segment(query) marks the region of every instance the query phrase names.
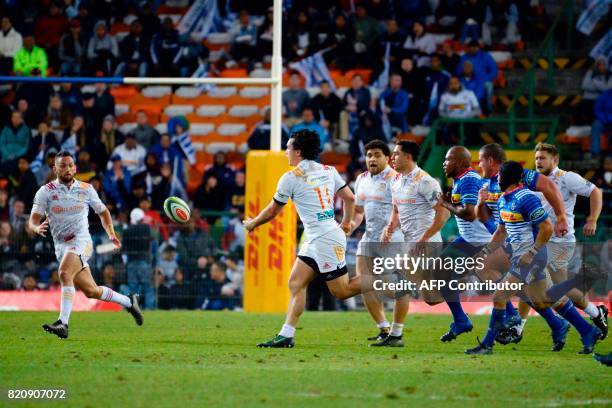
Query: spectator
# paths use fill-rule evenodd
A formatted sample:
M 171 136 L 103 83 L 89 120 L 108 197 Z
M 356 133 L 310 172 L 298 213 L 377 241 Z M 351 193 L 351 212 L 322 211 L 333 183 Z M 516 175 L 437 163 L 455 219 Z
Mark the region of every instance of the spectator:
M 146 184 L 141 178 L 137 177 L 133 177 L 132 179 L 130 195 L 128 197 L 126 204 L 128 210 L 130 211 L 138 207 L 140 203 L 143 199 L 147 198 L 146 191 Z
M 167 16 L 163 21 L 160 33 L 159 31 L 153 36 L 151 46 L 151 60 L 154 65 L 155 69 L 157 75 L 167 77 L 178 76 L 179 73 L 176 64 L 176 60 L 180 46 L 179 43 L 179 36 L 178 32 L 174 27 L 172 20 Z
M 498 73 L 498 69 L 497 64 L 493 58 L 488 52 L 481 50 L 478 42 L 473 41 L 469 43 L 467 52 L 461 57 L 459 66 L 457 68 L 457 75 L 463 75 L 464 61 L 471 61 L 473 65 L 475 76 L 484 82 L 485 89 L 486 107 L 488 111 L 492 111 L 493 82 L 497 79 Z
M 203 178 L 204 179 L 208 178 L 210 175 L 214 175 L 218 181 L 219 187 L 225 199 L 229 196 L 229 190 L 234 181 L 234 171 L 227 162 L 227 154 L 223 152 L 219 152 L 214 155 L 213 165 L 205 171 Z
M 27 157 L 29 161 L 33 161 L 41 150 L 44 158 L 49 150 L 49 149 L 53 149 L 57 152 L 61 149 L 60 144 L 61 144 L 62 136 L 58 133 L 52 132 L 46 121 L 41 121 L 38 126 L 38 131 L 36 135 L 31 137 L 28 150 Z
M 26 155 L 31 136 L 29 128 L 24 124 L 21 113 L 17 112 L 12 112 L 10 123 L 5 126 L 0 133 L 0 159 L 2 166 L 2 172 L 6 174 L 11 172 L 16 167 L 18 158 Z
M 291 128 L 291 133 L 293 133 L 306 129 L 316 132 L 319 136 L 322 151 L 330 151 L 331 147 L 330 138 L 327 132 L 315 119 L 314 113 L 312 108 L 307 107 L 303 110 L 302 117 L 302 121 L 297 124 Z
M 407 92 L 409 99 L 408 114 L 407 118 L 410 125 L 419 124 L 423 118 L 422 114 L 424 101 L 426 99 L 424 82 L 421 70 L 416 68 L 412 59 L 410 58 L 402 58 L 399 72 L 397 74 L 401 76 L 402 84 L 402 88 Z
M 25 156 L 18 158 L 17 166 L 17 170 L 15 171 L 10 179 L 14 195 L 16 199 L 22 201 L 25 205 L 25 212 L 29 213 L 33 203 L 34 197 L 38 189 L 38 185 L 35 177 L 30 168 L 29 162 Z
M 64 128 L 63 136 L 60 148 L 63 150 L 69 151 L 74 157 L 79 148 L 88 148 L 88 142 L 91 143 L 86 136 L 86 134 L 83 117 L 77 115 L 72 120 L 72 126 Z
M 299 59 L 309 55 L 316 51 L 318 43 L 316 35 L 314 31 L 308 15 L 305 11 L 299 11 L 295 23 L 290 25 L 288 32 L 287 44 L 288 44 L 290 48 L 287 53 L 289 60 Z
M 481 107 L 482 106 L 486 106 L 485 99 L 485 90 L 484 83 L 481 78 L 476 76 L 472 62 L 466 59 L 463 63 L 463 73 L 459 77 L 461 83 L 464 88 L 473 92 L 476 96 Z
M 460 61 L 460 57 L 455 51 L 453 47 L 453 40 L 447 40 L 442 43 L 440 58 L 442 65 L 443 69 L 448 72 L 456 72 Z
M 138 15 L 138 19 L 141 23 L 143 27 L 143 31 L 142 34 L 144 39 L 150 44 L 152 38 L 155 34 L 160 32 L 161 28 L 161 23 L 159 18 L 153 9 L 152 5 L 150 1 L 146 1 L 141 7 Z
M 403 27 L 410 27 L 414 21 L 421 21 L 430 13 L 428 0 L 395 0 L 394 8 L 397 16 L 397 18 Z
M 175 273 L 179 266 L 177 260 L 177 255 L 176 248 L 171 244 L 166 242 L 161 245 L 159 249 L 159 255 L 160 255 L 157 259 L 156 271 L 162 273 L 165 278 L 165 282 L 170 285 L 174 284 L 174 277 Z
M 166 225 L 162 219 L 159 211 L 152 209 L 152 202 L 150 198 L 146 196 L 140 199 L 139 208 L 143 210 L 145 214 L 145 220 L 144 222 L 150 226 L 153 232 L 156 239 L 162 238 L 164 242 L 168 241 L 170 237 L 168 229 Z
M 227 195 L 225 189 L 221 187 L 217 177 L 213 174 L 204 177 L 203 181 L 196 191 L 194 198 L 194 205 L 196 209 L 203 211 L 225 211 L 227 204 Z M 218 217 L 219 216 L 207 216 L 207 220 L 209 224 L 214 224 Z
M 9 195 L 6 189 L 0 189 L 0 221 L 8 221 L 9 219 L 10 210 L 9 199 Z
M 28 219 L 28 215 L 25 211 L 25 203 L 18 199 L 14 199 L 9 214 L 9 221 L 13 228 L 14 233 L 17 240 L 18 241 L 25 236 L 25 227 Z
M 22 291 L 29 292 L 38 290 L 38 284 L 35 275 L 29 273 L 27 274 L 26 274 L 23 280 L 22 287 Z
M 257 42 L 257 28 L 250 22 L 249 13 L 245 10 L 241 10 L 239 17 L 239 23 L 230 33 L 232 36 L 232 43 L 230 48 L 230 52 L 232 59 L 238 62 L 247 62 L 252 60 L 257 54 L 256 46 Z
M 361 64 L 372 67 L 372 63 L 371 56 L 374 55 L 373 48 L 375 41 L 379 34 L 379 24 L 375 19 L 367 15 L 366 7 L 362 4 L 356 6 L 354 18 L 354 34 L 355 42 L 353 47 L 355 60 L 357 64 Z
M 193 272 L 197 269 L 197 259 L 203 256 L 208 257 L 213 255 L 215 246 L 214 242 L 211 238 L 209 233 L 201 228 L 196 228 L 195 220 L 192 213 L 192 216 L 181 231 L 177 240 L 177 248 L 179 264 L 180 268 L 184 270 L 187 275 L 192 276 Z
M 95 165 L 91 163 L 91 156 L 89 152 L 85 149 L 81 149 L 78 153 L 76 167 L 78 172 L 75 174 L 75 178 L 80 181 L 89 182 L 92 178 L 96 176 L 96 169 Z
M 95 161 L 99 169 L 103 169 L 115 148 L 125 142 L 125 136 L 117 128 L 114 116 L 108 114 L 103 120 L 99 138 L 97 142 L 98 148 L 95 149 L 96 153 Z
M 110 158 L 111 167 L 105 174 L 103 182 L 103 188 L 112 203 L 119 211 L 124 210 L 127 205 L 127 201 L 129 193 L 131 190 L 131 173 L 126 167 L 122 165 L 121 157 L 117 155 Z
M 63 1 L 64 5 L 64 12 L 66 16 L 69 20 L 75 19 L 78 15 L 78 10 L 74 0 L 65 0 Z
M 159 142 L 160 138 L 159 134 L 155 128 L 148 124 L 148 117 L 146 111 L 139 110 L 136 115 L 136 120 L 137 126 L 131 132 L 135 137 L 139 144 L 147 150 L 151 149 L 155 144 Z M 162 162 L 164 160 L 159 160 Z
M 79 20 L 84 38 L 88 39 L 92 37 L 94 30 L 95 23 L 97 22 L 95 15 L 90 14 L 89 9 L 89 5 L 84 2 L 79 2 L 78 9 L 78 14 L 75 18 Z
M 70 125 L 72 121 L 72 116 L 70 110 L 65 106 L 64 106 L 60 96 L 57 93 L 51 96 L 48 109 L 47 110 L 47 116 L 45 122 L 49 124 L 51 130 L 56 131 L 63 131 L 66 127 Z
M 612 75 L 608 69 L 606 57 L 599 57 L 596 60 L 593 68 L 587 71 L 582 82 L 582 99 L 579 108 L 579 124 L 584 124 L 591 123 L 593 120 L 594 106 L 595 102 L 600 95 L 607 90 L 612 88 Z
M 244 270 L 244 266 L 242 262 L 238 262 L 234 259 L 228 256 L 225 260 L 226 269 L 225 274 L 232 284 L 230 285 L 234 291 L 234 296 L 237 296 L 239 292 L 243 292 Z
M 391 127 L 398 129 L 400 133 L 404 133 L 408 131 L 407 113 L 409 105 L 409 96 L 407 92 L 402 89 L 402 76 L 397 73 L 393 73 L 389 79 L 389 85 L 385 91 L 380 96 L 380 104 L 379 108 L 383 116 L 386 116 Z
M 157 308 L 161 310 L 168 310 L 171 308 L 170 299 L 170 284 L 166 283 L 164 275 L 158 270 L 156 270 L 155 277 L 155 285 L 157 296 Z
M 240 213 L 244 213 L 245 197 L 245 175 L 244 171 L 236 171 L 234 182 L 230 192 L 230 209 L 235 212 Z
M 102 284 L 107 287 L 115 291 L 120 291 L 120 285 L 117 279 L 117 274 L 114 267 L 112 263 L 107 263 L 103 266 L 102 275 Z
M 169 299 L 169 305 L 171 309 L 193 309 L 193 295 L 191 286 L 186 283 L 182 270 L 180 268 L 175 271 L 174 278 L 174 283 L 170 286 L 168 295 Z
M 363 150 L 363 146 L 373 140 L 381 140 L 386 141 L 386 137 L 382 129 L 380 122 L 371 110 L 368 110 L 363 112 L 359 122 L 359 125 L 352 138 L 350 141 L 349 150 L 351 157 L 355 160 L 363 160 L 365 153 Z
M 304 109 L 308 104 L 310 99 L 308 94 L 301 84 L 301 76 L 296 71 L 289 76 L 289 88 L 283 92 L 282 100 L 286 116 L 285 124 L 290 127 L 298 122 Z
M 23 42 L 21 34 L 12 26 L 10 18 L 7 16 L 3 16 L 1 20 L 0 27 L 0 75 L 8 75 L 13 69 L 13 60 L 17 52 L 22 48 Z
M 114 150 L 111 156 L 117 156 L 121 159 L 122 163 L 130 172 L 133 177 L 145 170 L 144 160 L 146 155 L 146 151 L 137 141 L 133 133 L 129 133 L 125 138 L 125 142 L 117 146 Z
M 334 25 L 327 36 L 327 41 L 323 46 L 332 48 L 329 51 L 325 53 L 325 58 L 334 63 L 340 70 L 345 71 L 355 65 L 352 57 L 354 54 L 353 46 L 354 42 L 354 31 L 351 26 L 347 23 L 345 16 L 342 14 L 337 14 L 334 20 Z
M 403 55 L 403 45 L 406 40 L 406 34 L 399 26 L 397 20 L 393 19 L 388 19 L 386 25 L 386 31 L 380 35 L 377 41 L 377 47 L 378 57 L 382 59 L 385 57 L 387 43 L 390 44 L 389 62 L 390 62 L 392 69 L 396 68 L 398 64 L 398 59 Z M 386 16 L 382 21 L 387 19 Z
M 263 60 L 266 56 L 271 56 L 272 52 L 273 32 L 273 7 L 269 7 L 266 14 L 264 21 L 257 31 L 257 45 L 256 50 L 258 54 L 258 59 L 259 61 Z
M 81 67 L 84 61 L 86 49 L 85 39 L 81 31 L 81 24 L 79 20 L 73 19 L 70 23 L 70 33 L 64 34 L 60 41 L 59 47 L 60 75 L 67 76 L 79 76 L 81 73 Z
M 460 26 L 461 24 L 460 42 L 464 44 L 468 42 L 478 42 L 482 34 L 482 26 L 485 21 L 485 17 L 486 9 L 484 0 L 465 0 L 461 8 L 461 12 L 459 16 Z
M 94 34 L 89 41 L 87 52 L 87 57 L 89 61 L 91 71 L 95 72 L 102 68 L 102 72 L 108 76 L 112 75 L 116 61 L 119 56 L 118 46 L 115 38 L 108 33 L 106 24 L 102 19 L 94 25 Z
M 55 2 L 51 2 L 48 9 L 48 13 L 42 15 L 37 18 L 34 28 L 36 42 L 42 46 L 46 51 L 48 56 L 51 58 L 50 65 L 56 68 L 57 62 L 58 48 L 61 38 L 69 29 L 69 23 L 67 18 L 62 13 L 62 11 Z
M 115 76 L 123 77 L 124 76 L 138 76 L 143 77 L 147 76 L 147 65 L 149 50 L 149 44 L 143 36 L 143 27 L 140 21 L 136 19 L 130 25 L 130 33 L 121 41 L 120 48 L 121 62 L 119 63 L 115 72 Z
M 92 177 L 89 182 L 98 195 L 101 201 L 105 203 L 110 212 L 114 214 L 116 209 L 115 204 L 112 200 L 108 198 L 106 193 L 103 187 L 103 180 L 97 175 Z M 90 222 L 90 226 L 95 225 L 102 226 L 99 222 L 95 223 Z M 89 216 L 93 217 L 94 215 L 91 211 Z
M 413 25 L 412 30 L 412 34 L 408 35 L 404 43 L 403 47 L 405 50 L 405 55 L 410 56 L 416 61 L 418 67 L 424 66 L 430 64 L 430 57 L 436 50 L 436 43 L 435 39 L 431 34 L 426 32 L 424 25 L 421 22 L 417 21 Z
M 443 94 L 440 100 L 439 107 L 439 117 L 448 118 L 465 119 L 477 117 L 481 112 L 479 104 L 475 94 L 471 91 L 463 88 L 458 77 L 452 77 L 449 82 L 448 91 Z M 471 145 L 478 141 L 477 126 L 471 125 L 465 125 L 467 139 L 465 142 L 459 139 L 459 124 L 450 124 L 443 126 L 442 131 L 444 142 L 449 145 L 454 144 L 463 144 L 466 142 Z
M 53 168 L 57 151 L 55 148 L 49 148 L 46 152 L 44 161 L 40 167 L 33 172 L 36 178 L 37 185 L 39 186 L 44 184 L 48 182 L 55 176 L 53 172 Z
M 187 34 L 183 34 L 179 36 L 180 47 L 176 63 L 181 77 L 191 77 L 201 65 L 205 65 L 210 53 L 208 49 L 199 41 Z
M 114 98 L 110 93 L 106 84 L 102 83 L 95 83 L 94 103 L 94 107 L 97 113 L 95 126 L 96 130 L 101 128 L 102 123 L 103 119 L 109 115 L 115 116 L 115 102 Z
M 266 108 L 264 112 L 264 120 L 256 125 L 249 137 L 247 143 L 249 150 L 270 150 L 270 135 L 271 125 L 270 127 L 271 113 L 270 108 Z M 286 126 L 282 124 L 281 129 L 281 148 L 285 149 L 288 139 L 288 132 Z
M 14 245 L 14 240 L 12 227 L 9 223 L 5 221 L 0 221 L 0 254 L 2 254 L 3 260 L 8 259 L 4 257 L 10 257 L 15 250 Z
M 36 123 L 43 119 L 42 115 L 33 113 L 27 100 L 22 98 L 18 98 L 16 108 L 12 110 L 9 107 L 9 113 L 6 117 L 5 121 L 8 122 L 13 111 L 21 113 L 23 119 L 25 124 L 31 129 L 36 127 Z
M 518 29 L 519 15 L 518 9 L 514 1 L 510 0 L 493 0 L 487 3 L 485 21 L 482 27 L 483 28 L 482 35 L 484 44 L 490 47 L 493 43 L 493 38 L 499 39 L 496 43 L 498 42 L 504 45 L 511 45 L 520 41 L 521 37 Z
M 15 54 L 13 64 L 13 70 L 17 76 L 32 76 L 30 75 L 46 77 L 48 64 L 47 56 L 45 50 L 35 45 L 34 38 L 32 34 L 25 34 L 23 40 L 23 47 Z M 40 92 L 40 87 L 36 89 Z
M 152 239 L 150 227 L 143 222 L 145 216 L 143 211 L 139 208 L 135 208 L 130 213 L 130 226 L 124 231 L 122 240 L 123 250 L 127 257 L 127 266 L 126 264 L 128 286 L 131 293 L 137 293 L 144 298 L 144 305 L 145 309 L 153 309 L 155 306 L 155 297 L 153 289 L 151 257 L 151 243 Z
M 206 310 L 214 310 L 233 309 L 235 302 L 233 298 L 236 292 L 231 282 L 227 277 L 225 273 L 226 266 L 221 262 L 217 261 L 211 265 L 210 274 L 210 279 L 206 281 L 205 294 L 206 297 L 202 308 Z
M 310 105 L 318 120 L 321 124 L 333 138 L 337 137 L 339 128 L 340 113 L 343 107 L 341 99 L 332 91 L 328 81 L 322 81 L 320 84 L 320 88 L 321 92 L 312 99 Z
M 607 215 L 612 209 L 612 155 L 608 155 L 601 161 L 601 165 L 593 177 L 592 181 L 596 186 L 602 190 L 603 196 L 603 207 L 602 212 Z
M 458 31 L 457 23 L 458 24 L 457 18 L 461 15 L 461 9 L 463 0 L 440 0 L 436 9 L 435 10 L 435 17 L 437 25 L 438 25 L 446 29 L 448 28 L 455 29 L 452 31 Z M 455 72 L 453 70 L 448 72 Z
M 81 113 L 82 107 L 82 96 L 79 87 L 74 87 L 72 83 L 60 83 L 60 89 L 58 93 L 61 98 L 63 103 L 71 112 L 74 115 Z
M 592 125 L 591 130 L 591 154 L 600 155 L 601 134 L 604 133 L 609 142 L 612 135 L 612 89 L 608 89 L 599 96 L 595 103 L 594 109 L 595 113 L 595 120 Z
M 354 133 L 359 123 L 359 117 L 370 108 L 371 102 L 371 94 L 368 88 L 364 86 L 363 79 L 360 74 L 354 74 L 351 80 L 351 87 L 345 94 L 343 98 L 344 110 L 341 114 L 340 119 L 340 138 L 344 140 L 349 140 L 349 135 Z

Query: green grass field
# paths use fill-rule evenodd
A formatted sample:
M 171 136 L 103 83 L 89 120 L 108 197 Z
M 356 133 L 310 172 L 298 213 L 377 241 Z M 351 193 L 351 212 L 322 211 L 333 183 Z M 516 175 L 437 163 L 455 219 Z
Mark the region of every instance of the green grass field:
M 591 356 L 576 355 L 580 347 L 577 333 L 570 332 L 565 350 L 560 353 L 550 353 L 550 338 L 542 319 L 535 317 L 528 322 L 526 336 L 519 346 L 497 346 L 493 356 L 465 356 L 463 350 L 474 345 L 476 336 L 484 334 L 488 317 L 475 317 L 475 330 L 450 344 L 442 344 L 438 339 L 449 323 L 449 316 L 409 315 L 405 337 L 406 348 L 369 349 L 365 338 L 376 331 L 367 313 L 306 313 L 300 323 L 294 349 L 270 350 L 257 349 L 254 344 L 275 334 L 282 323 L 282 316 L 221 312 L 147 312 L 143 327 L 137 327 L 126 313 L 73 313 L 69 340 L 61 340 L 42 331 L 41 324 L 55 320 L 57 313 L 0 313 L 0 406 L 48 406 L 48 401 L 7 401 L 6 390 L 12 388 L 66 388 L 68 400 L 51 404 L 85 407 L 171 406 L 176 407 L 205 406 L 380 406 L 389 404 L 407 406 L 522 406 L 612 406 L 612 370 L 595 362 Z M 599 352 L 610 352 L 611 345 L 609 339 L 597 346 Z

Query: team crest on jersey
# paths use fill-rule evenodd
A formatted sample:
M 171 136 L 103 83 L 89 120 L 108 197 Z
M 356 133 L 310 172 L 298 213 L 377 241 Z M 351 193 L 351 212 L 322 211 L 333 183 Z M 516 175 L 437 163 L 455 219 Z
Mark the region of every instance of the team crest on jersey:
M 57 194 L 53 194 L 51 197 L 51 200 L 56 201 L 60 200 L 59 199 L 59 196 Z
M 338 260 L 341 262 L 344 260 L 345 255 L 345 251 L 344 247 L 340 246 L 334 246 L 333 248 Z

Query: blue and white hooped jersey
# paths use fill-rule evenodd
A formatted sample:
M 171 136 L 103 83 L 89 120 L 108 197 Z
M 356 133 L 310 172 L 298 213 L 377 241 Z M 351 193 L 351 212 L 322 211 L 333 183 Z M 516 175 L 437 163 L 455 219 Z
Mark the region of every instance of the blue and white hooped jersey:
M 476 205 L 478 201 L 478 194 L 483 184 L 483 180 L 479 174 L 470 167 L 458 177 L 454 179 L 451 198 L 451 203 L 455 205 L 460 205 L 471 204 Z M 491 237 L 491 233 L 487 227 L 483 223 L 476 219 L 473 221 L 467 221 L 455 216 L 460 236 L 465 241 L 474 245 L 488 243 Z
M 503 194 L 498 201 L 498 207 L 500 218 L 500 224 L 504 226 L 507 234 L 507 241 L 512 245 L 512 258 L 520 257 L 532 247 L 538 232 L 538 225 L 548 218 L 548 214 L 544 208 L 542 203 L 538 196 L 527 188 L 522 183 L 514 189 Z
M 496 174 L 484 182 L 488 184 L 487 186 L 488 196 L 485 203 L 491 212 L 496 225 L 500 223 L 499 213 L 497 203 L 502 194 L 502 192 L 499 186 L 499 174 Z M 529 190 L 536 191 L 537 180 L 539 176 L 538 172 L 534 170 L 524 169 L 522 182 Z

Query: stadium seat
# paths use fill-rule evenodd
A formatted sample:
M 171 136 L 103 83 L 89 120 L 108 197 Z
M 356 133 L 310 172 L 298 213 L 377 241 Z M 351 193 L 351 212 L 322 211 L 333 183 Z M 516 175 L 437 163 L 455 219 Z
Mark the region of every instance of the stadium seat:
M 225 32 L 227 33 L 210 33 L 207 37 L 206 39 L 208 43 L 215 45 L 228 45 L 231 43 L 232 37 L 231 33 Z
M 123 18 L 123 22 L 126 26 L 130 26 L 132 22 L 138 19 L 138 16 L 137 16 L 133 14 L 128 14 Z
M 242 98 L 251 99 L 257 99 L 269 95 L 269 91 L 270 91 L 268 87 L 263 87 L 247 86 L 240 90 L 239 94 Z
M 199 87 L 193 86 L 182 86 L 178 88 L 177 89 L 174 94 L 178 97 L 188 99 L 192 99 L 197 97 L 201 95 L 202 91 Z
M 235 86 L 217 86 L 213 88 L 208 92 L 208 96 L 212 97 L 213 98 L 227 98 L 231 96 L 233 96 L 237 94 L 237 87 Z
M 249 150 L 248 144 L 246 142 L 242 142 L 237 148 L 237 151 L 242 154 L 246 154 Z
M 225 69 L 221 72 L 220 76 L 224 78 L 225 78 L 248 77 L 248 73 L 246 69 L 242 68 L 233 68 L 229 69 Z
M 131 122 L 135 122 L 136 120 L 136 114 L 132 112 L 129 112 L 116 116 L 116 121 L 118 125 L 120 125 Z
M 240 118 L 252 116 L 258 114 L 258 107 L 255 105 L 235 105 L 230 108 L 228 112 L 230 116 L 235 117 L 240 117 Z
M 215 129 L 215 125 L 210 123 L 194 123 L 190 125 L 189 132 L 190 135 L 206 135 L 213 131 Z
M 161 98 L 168 95 L 172 95 L 172 88 L 169 86 L 149 86 L 142 89 L 141 92 L 142 96 L 146 98 Z
M 137 127 L 137 123 L 133 122 L 128 122 L 130 123 L 125 123 L 119 126 L 118 130 L 124 134 L 125 135 L 129 133 L 134 129 Z
M 162 122 L 160 123 L 159 123 L 155 126 L 155 130 L 161 134 L 163 134 L 167 133 L 167 124 L 166 122 Z
M 117 103 L 115 106 L 115 116 L 117 117 L 121 115 L 125 114 L 129 112 L 130 108 L 129 104 L 125 104 Z
M 211 154 L 215 154 L 219 152 L 223 152 L 234 151 L 236 150 L 236 146 L 235 144 L 230 142 L 222 143 L 214 142 L 216 143 L 211 143 L 206 146 L 206 152 Z
M 253 70 L 249 73 L 249 77 L 254 78 L 270 78 L 271 76 L 271 70 L 267 69 L 258 68 Z
M 170 117 L 177 116 L 184 116 L 194 112 L 194 106 L 192 105 L 180 105 L 172 104 L 167 106 L 164 110 L 164 114 L 170 116 Z
M 215 117 L 225 113 L 226 109 L 227 108 L 223 105 L 201 105 L 196 109 L 196 113 L 198 116 L 205 117 Z
M 118 86 L 110 88 L 110 93 L 114 98 L 116 103 L 127 103 L 134 97 L 138 94 L 137 89 L 133 86 Z
M 237 135 L 247 130 L 247 126 L 245 124 L 241 123 L 226 123 L 217 127 L 217 131 L 220 135 L 227 136 L 232 136 Z

